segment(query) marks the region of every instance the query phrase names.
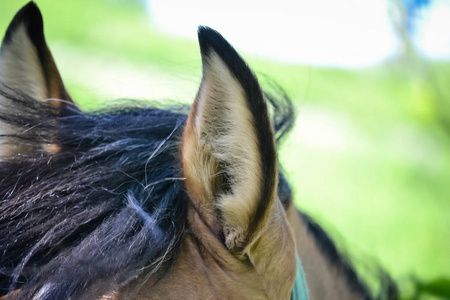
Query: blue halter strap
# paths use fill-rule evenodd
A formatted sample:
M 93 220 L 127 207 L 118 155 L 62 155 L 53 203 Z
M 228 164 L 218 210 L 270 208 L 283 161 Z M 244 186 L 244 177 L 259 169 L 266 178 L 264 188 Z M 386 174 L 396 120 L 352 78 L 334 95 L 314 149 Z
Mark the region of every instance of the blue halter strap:
M 297 268 L 296 279 L 291 295 L 291 300 L 309 300 L 309 294 L 305 276 L 299 255 L 296 253 Z

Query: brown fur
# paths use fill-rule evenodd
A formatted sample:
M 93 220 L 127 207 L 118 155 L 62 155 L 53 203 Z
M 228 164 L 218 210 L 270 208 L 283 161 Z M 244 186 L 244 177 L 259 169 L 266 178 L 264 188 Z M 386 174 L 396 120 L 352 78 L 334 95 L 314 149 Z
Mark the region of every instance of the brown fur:
M 1 86 L 34 96 L 37 100 L 44 101 L 48 101 L 58 111 L 64 106 L 70 105 L 74 109 L 76 108 L 64 86 L 63 82 L 53 57 L 47 45 L 42 31 L 43 27 L 41 16 L 33 16 L 26 21 L 28 22 L 23 22 L 23 16 L 20 11 L 11 23 L 7 31 L 9 34 L 9 41 L 3 43 L 0 52 L 0 80 Z M 18 146 L 18 143 L 13 140 L 0 137 L 0 143 L 4 144 L 0 149 L 0 161 L 2 156 L 11 156 L 15 154 L 29 150 L 24 145 Z M 42 151 L 50 153 L 54 153 L 59 150 L 59 145 L 56 144 L 42 145 Z M 0 123 L 0 134 L 11 133 L 19 129 Z M 39 33 L 31 36 L 32 30 Z M 2 100 L 2 96 L 0 96 L 0 103 Z
M 264 288 L 264 278 L 250 265 L 237 259 L 226 250 L 224 246 L 202 218 L 197 210 L 191 205 L 189 212 L 189 222 L 193 229 L 185 235 L 183 248 L 178 262 L 169 276 L 157 283 L 150 282 L 141 287 L 135 294 L 135 299 L 143 300 L 162 299 L 289 299 L 289 297 L 278 294 L 269 294 Z M 305 273 L 311 300 L 325 300 L 340 299 L 351 300 L 364 299 L 363 296 L 351 290 L 346 283 L 341 270 L 335 268 L 321 253 L 313 237 L 308 231 L 295 206 L 291 204 L 286 214 L 282 213 L 277 217 L 283 220 L 288 220 L 288 224 L 281 221 L 281 228 L 276 226 L 265 235 L 263 239 L 273 241 L 273 249 L 267 245 L 263 249 L 259 249 L 263 260 L 267 260 L 272 254 L 267 252 L 283 253 L 288 245 L 284 244 L 277 239 L 283 231 L 289 236 L 292 231 L 295 238 L 296 248 L 300 256 Z M 117 299 L 123 299 L 121 295 L 126 295 L 138 287 L 141 280 L 137 278 L 136 282 L 125 288 L 121 292 L 116 294 Z M 290 268 L 283 268 L 277 265 L 277 270 L 285 277 L 286 272 L 291 272 L 291 278 L 295 271 Z M 195 294 L 186 295 L 185 287 L 188 283 L 191 292 Z M 283 263 L 294 265 L 290 259 Z M 278 283 L 290 286 L 287 281 Z M 273 274 L 274 277 L 281 274 Z
M 316 299 L 346 299 L 350 300 L 363 299 L 363 296 L 351 290 L 348 285 L 343 274 L 342 270 L 338 269 L 327 260 L 318 246 L 314 238 L 307 229 L 298 211 L 292 203 L 286 212 L 289 222 L 293 229 L 296 242 L 296 247 L 302 262 L 310 294 L 311 300 Z
M 263 235 L 254 250 L 260 254 L 254 263 L 241 260 L 227 250 L 224 245 L 208 226 L 195 208 L 191 205 L 188 212 L 191 230 L 185 234 L 183 246 L 180 256 L 171 273 L 160 281 L 156 283 L 150 282 L 140 288 L 135 295 L 136 299 L 256 299 L 289 299 L 295 275 L 295 264 L 292 264 L 293 248 L 289 243 L 281 241 L 292 234 L 289 226 L 283 222 L 281 226 L 271 226 L 272 230 Z M 122 292 L 125 296 L 139 286 L 139 278 L 135 283 L 123 289 Z M 269 239 L 273 245 L 277 243 L 278 247 L 263 247 Z M 286 220 L 281 209 L 282 217 L 275 217 L 280 220 Z M 186 294 L 186 285 L 189 285 L 189 294 Z M 286 256 L 280 253 L 286 253 L 285 249 L 290 249 Z M 276 231 L 286 235 L 276 234 L 279 238 L 275 236 Z M 273 254 L 272 249 L 279 252 Z M 258 269 L 255 265 L 263 269 Z M 273 284 L 268 284 L 269 280 Z
M 203 80 L 186 125 L 182 149 L 184 174 L 186 178 L 186 187 L 191 199 L 191 204 L 188 211 L 189 227 L 194 235 L 185 237 L 185 245 L 189 249 L 183 249 L 179 262 L 175 268 L 176 280 L 181 280 L 186 272 L 177 273 L 179 263 L 182 270 L 184 256 L 189 261 L 197 261 L 197 266 L 206 265 L 197 272 L 213 279 L 200 283 L 210 289 L 199 289 L 204 294 L 209 290 L 219 298 L 225 298 L 238 295 L 245 299 L 251 297 L 266 299 L 289 299 L 295 277 L 295 251 L 293 237 L 280 201 L 277 198 L 277 166 L 274 162 L 266 174 L 262 174 L 262 155 L 258 149 L 258 128 L 254 127 L 254 118 L 246 102 L 257 100 L 247 98 L 246 83 L 238 81 L 229 69 L 222 57 L 217 54 L 214 49 L 203 51 Z M 261 176 L 272 177 L 269 197 L 270 201 L 265 207 L 265 212 L 257 218 L 256 213 L 263 190 Z M 258 113 L 265 117 L 265 126 L 271 127 L 266 109 Z M 203 253 L 203 262 L 199 262 L 194 253 Z M 265 147 L 275 147 L 272 133 L 271 145 L 266 143 Z M 192 297 L 209 298 L 209 293 Z M 250 228 L 251 219 L 257 224 L 254 228 Z M 188 269 L 193 271 L 196 266 L 190 265 Z M 243 70 L 251 73 L 243 63 Z M 225 262 L 218 264 L 218 260 L 225 258 Z M 200 245 L 194 250 L 191 245 Z M 262 100 L 262 94 L 260 90 L 258 95 Z M 233 280 L 227 280 L 227 276 L 231 276 Z M 276 161 L 276 155 L 270 158 Z
M 186 229 L 182 236 L 182 245 L 179 256 L 169 273 L 159 278 L 145 273 L 128 284 L 105 295 L 100 299 L 109 300 L 129 298 L 140 299 L 290 299 L 297 269 L 295 256 L 297 252 L 302 260 L 311 300 L 344 299 L 363 299 L 362 295 L 356 294 L 346 283 L 341 270 L 332 265 L 323 255 L 292 202 L 286 212 L 277 196 L 278 168 L 273 131 L 257 80 L 243 61 L 228 44 L 221 45 L 231 48 L 231 59 L 217 53 L 213 40 L 211 45 L 203 45 L 202 52 L 204 76 L 201 86 L 188 118 L 183 137 L 182 154 L 183 169 L 189 200 Z M 38 100 L 43 100 L 47 97 L 70 100 L 44 39 L 40 50 L 30 41 L 23 42 L 30 46 L 32 72 L 44 78 L 43 86 L 29 86 L 30 91 L 45 91 L 44 95 L 34 93 Z M 0 73 L 0 79 L 16 88 L 21 88 L 20 82 L 10 81 L 8 75 L 17 71 L 4 68 Z M 55 153 L 61 149 L 57 143 L 42 146 L 46 152 Z M 3 154 L 12 155 L 23 149 L 3 148 Z M 4 60 L 10 58 L 7 45 L 2 48 Z M 238 79 L 237 71 L 245 72 L 246 82 Z M 227 59 L 240 64 L 236 72 Z M 62 102 L 55 102 L 55 108 L 60 107 Z M 8 295 L 14 298 L 15 291 Z M 261 199 L 268 200 L 261 205 Z M 40 82 L 32 79 L 28 82 Z M 249 99 L 253 95 L 257 99 Z M 260 140 L 265 135 L 266 140 Z

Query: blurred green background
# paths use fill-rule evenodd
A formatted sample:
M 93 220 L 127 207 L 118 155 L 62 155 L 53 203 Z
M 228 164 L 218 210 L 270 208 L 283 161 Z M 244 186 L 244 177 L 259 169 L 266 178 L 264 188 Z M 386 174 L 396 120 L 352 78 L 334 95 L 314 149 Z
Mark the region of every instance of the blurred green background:
M 353 70 L 323 68 L 283 63 L 250 56 L 242 53 L 257 74 L 267 75 L 285 88 L 297 107 L 298 117 L 295 128 L 281 148 L 281 160 L 295 191 L 295 200 L 299 207 L 319 221 L 370 280 L 370 269 L 377 265 L 386 269 L 400 285 L 405 299 L 413 297 L 418 282 L 445 289 L 450 273 L 450 63 L 425 61 L 410 53 L 375 67 Z M 138 1 L 74 0 L 66 1 L 36 0 L 44 16 L 46 37 L 67 87 L 72 96 L 83 109 L 96 109 L 109 100 L 121 98 L 154 99 L 161 101 L 168 99 L 190 103 L 194 98 L 201 76 L 199 51 L 196 42 L 163 34 L 150 24 L 142 5 Z M 2 0 L 0 4 L 0 30 L 4 31 L 17 10 L 28 1 Z M 429 295 L 422 299 L 435 299 Z

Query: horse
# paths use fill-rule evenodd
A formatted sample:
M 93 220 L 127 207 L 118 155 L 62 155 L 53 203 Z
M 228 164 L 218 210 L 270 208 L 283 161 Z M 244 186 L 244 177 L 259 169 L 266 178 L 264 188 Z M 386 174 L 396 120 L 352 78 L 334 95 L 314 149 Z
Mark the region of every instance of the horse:
M 294 206 L 291 187 L 278 161 L 277 147 L 292 127 L 294 120 L 293 106 L 286 94 L 263 91 L 253 71 L 229 43 L 216 30 L 200 26 L 198 32 L 203 76 L 192 106 L 161 107 L 134 102 L 119 107 L 111 106 L 97 111 L 83 112 L 68 93 L 45 40 L 42 15 L 35 2 L 30 2 L 16 14 L 6 31 L 0 52 L 0 299 L 317 299 L 396 299 L 396 286 L 387 274 L 387 287 L 377 296 L 373 295 L 322 228 L 313 220 Z

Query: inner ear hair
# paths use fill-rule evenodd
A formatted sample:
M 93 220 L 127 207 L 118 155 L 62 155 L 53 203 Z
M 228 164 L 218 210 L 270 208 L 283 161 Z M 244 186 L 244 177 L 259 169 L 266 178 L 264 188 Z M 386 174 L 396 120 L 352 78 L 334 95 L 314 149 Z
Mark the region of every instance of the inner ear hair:
M 42 16 L 38 7 L 34 2 L 28 2 L 15 16 L 11 22 L 5 34 L 0 51 L 0 79 L 1 83 L 13 89 L 17 89 L 38 100 L 51 99 L 60 99 L 65 101 L 54 101 L 50 102 L 56 107 L 63 106 L 70 102 L 72 108 L 76 107 L 71 103 L 71 98 L 66 90 L 52 55 L 47 45 L 44 34 L 44 28 Z
M 59 116 L 70 114 L 79 109 L 72 101 L 70 96 L 66 90 L 52 55 L 47 45 L 44 34 L 44 28 L 42 16 L 35 2 L 29 2 L 16 14 L 8 27 L 0 49 L 0 160 L 13 157 L 16 153 L 23 153 L 40 152 L 50 154 L 54 154 L 60 151 L 59 137 L 55 133 L 51 136 L 41 128 L 45 122 L 54 124 Z M 32 135 L 33 143 L 26 139 Z M 41 122 L 33 127 L 34 122 Z
M 276 201 L 277 162 L 273 131 L 263 94 L 256 78 L 245 62 L 220 34 L 210 28 L 200 27 L 199 37 L 203 66 L 203 79 L 198 93 L 187 122 L 183 144 L 183 166 L 188 191 L 193 199 L 200 206 L 210 202 L 220 211 L 226 246 L 231 250 L 243 250 L 261 232 Z

